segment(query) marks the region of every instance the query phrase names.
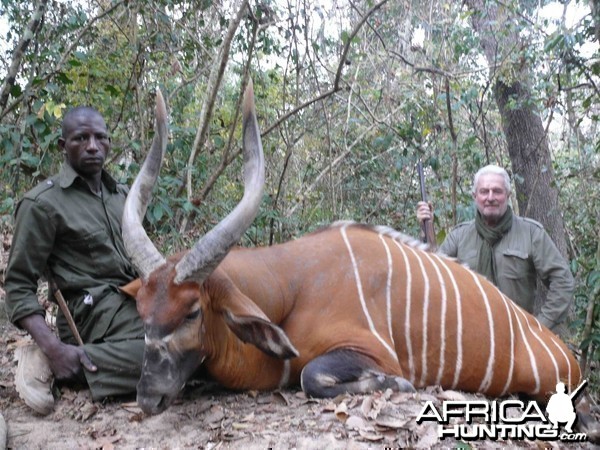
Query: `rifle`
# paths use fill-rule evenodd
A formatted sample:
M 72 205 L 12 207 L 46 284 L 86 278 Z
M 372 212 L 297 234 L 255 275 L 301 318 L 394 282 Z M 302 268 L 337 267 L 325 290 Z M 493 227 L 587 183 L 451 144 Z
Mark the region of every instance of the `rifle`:
M 56 300 L 62 312 L 66 319 L 70 329 L 74 336 L 79 346 L 83 346 L 84 344 L 76 327 L 76 325 L 65 300 L 54 279 L 49 269 L 45 273 L 48 283 L 49 289 L 53 296 Z
M 423 241 L 427 243 L 431 251 L 435 251 L 437 248 L 437 244 L 432 220 L 426 219 L 421 225 L 422 230 L 424 235 Z M 423 166 L 420 158 L 417 164 L 417 170 L 419 177 L 421 196 L 422 201 L 428 203 L 427 195 L 425 187 L 425 180 L 423 170 Z

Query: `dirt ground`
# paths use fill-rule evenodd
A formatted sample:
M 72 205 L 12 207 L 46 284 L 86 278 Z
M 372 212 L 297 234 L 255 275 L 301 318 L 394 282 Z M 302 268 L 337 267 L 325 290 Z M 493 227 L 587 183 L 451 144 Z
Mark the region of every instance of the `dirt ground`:
M 427 448 L 439 446 L 435 428 L 431 425 L 417 425 L 415 420 L 426 400 L 438 401 L 462 394 L 433 390 L 416 394 L 392 394 L 391 392 L 360 396 L 349 395 L 329 400 L 308 399 L 300 390 L 288 390 L 268 393 L 250 392 L 235 393 L 222 390 L 210 383 L 199 384 L 186 388 L 179 401 L 165 412 L 156 416 L 145 416 L 131 398 L 101 403 L 93 403 L 87 390 L 75 391 L 63 387 L 54 412 L 43 418 L 30 410 L 19 397 L 15 389 L 13 380 L 16 363 L 14 359 L 14 349 L 30 339 L 4 320 L 0 326 L 0 408 L 8 428 L 7 448 L 22 449 L 49 449 L 56 448 L 87 449 L 190 448 L 213 449 L 222 448 L 273 449 L 324 449 L 403 448 L 410 447 Z
M 273 392 L 228 392 L 208 383 L 186 388 L 179 401 L 157 417 L 144 415 L 132 398 L 102 403 L 92 403 L 88 390 L 76 391 L 63 388 L 54 412 L 44 418 L 34 413 L 18 397 L 13 381 L 16 364 L 13 359 L 14 349 L 28 338 L 5 322 L 0 327 L 0 409 L 8 428 L 7 448 L 22 449 L 231 449 L 363 449 L 408 448 L 566 448 L 562 445 L 525 441 L 479 442 L 468 444 L 438 439 L 436 426 L 430 423 L 416 425 L 416 419 L 428 399 L 439 407 L 442 400 L 480 397 L 457 392 L 428 389 L 415 394 L 379 393 L 368 395 L 347 395 L 328 400 L 308 399 L 299 389 Z M 592 448 L 592 445 L 574 445 L 570 448 Z
M 437 426 L 431 422 L 416 424 L 416 419 L 429 399 L 439 408 L 443 400 L 480 399 L 484 397 L 431 388 L 412 394 L 379 392 L 368 395 L 346 395 L 327 400 L 308 399 L 299 389 L 273 392 L 229 392 L 207 382 L 187 387 L 177 402 L 159 416 L 145 416 L 136 405 L 135 398 L 115 399 L 101 403 L 93 403 L 87 390 L 75 391 L 63 387 L 54 412 L 44 418 L 31 411 L 19 397 L 14 386 L 15 359 L 14 352 L 17 347 L 29 341 L 29 337 L 7 322 L 4 307 L 3 276 L 0 278 L 0 448 L 21 449 L 115 449 L 315 449 L 467 448 L 598 448 L 588 444 L 567 445 L 538 441 L 458 442 L 452 439 L 438 440 Z M 6 243 L 0 259 L 0 276 L 3 271 L 6 255 Z M 2 423 L 6 423 L 7 437 L 2 436 Z

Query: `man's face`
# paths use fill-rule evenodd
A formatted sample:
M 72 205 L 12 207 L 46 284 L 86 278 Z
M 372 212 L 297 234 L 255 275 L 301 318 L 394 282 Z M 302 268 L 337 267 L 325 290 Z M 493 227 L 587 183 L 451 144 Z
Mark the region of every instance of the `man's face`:
M 477 208 L 484 220 L 489 225 L 495 225 L 498 221 L 506 212 L 508 205 L 508 193 L 506 190 L 503 177 L 498 174 L 484 174 L 479 177 L 473 197 Z
M 59 139 L 59 146 L 65 150 L 67 162 L 71 165 L 76 172 L 85 178 L 89 178 L 93 177 L 101 172 L 106 158 L 110 150 L 110 140 L 105 122 L 100 114 L 90 111 L 84 110 L 70 117 L 65 125 L 65 135 Z

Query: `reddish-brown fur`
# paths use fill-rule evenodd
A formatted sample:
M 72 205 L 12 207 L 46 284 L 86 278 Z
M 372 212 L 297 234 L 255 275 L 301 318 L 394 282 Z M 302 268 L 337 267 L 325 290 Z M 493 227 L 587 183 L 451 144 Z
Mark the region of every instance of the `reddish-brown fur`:
M 254 346 L 240 341 L 227 326 L 223 316 L 228 310 L 239 316 L 252 315 L 266 318 L 283 329 L 299 352 L 299 356 L 291 360 L 290 383 L 297 383 L 304 366 L 316 357 L 335 349 L 348 348 L 371 357 L 384 373 L 402 376 L 418 387 L 434 384 L 474 392 L 479 391 L 495 396 L 519 391 L 543 399 L 553 392 L 558 381 L 562 381 L 572 390 L 581 379 L 578 364 L 564 344 L 530 315 L 504 298 L 493 285 L 456 262 L 423 252 L 412 245 L 400 244 L 409 263 L 407 267 L 391 231 L 384 233 L 368 228 L 350 225 L 333 227 L 297 240 L 267 248 L 233 249 L 203 285 L 167 286 L 164 294 L 156 297 L 156 286 L 169 281 L 169 276 L 157 275 L 137 295 L 140 313 L 145 322 L 171 333 L 181 341 L 180 347 L 201 347 L 207 356 L 205 364 L 212 376 L 227 387 L 239 389 L 271 389 L 279 386 L 284 366 L 283 361 L 266 355 Z M 341 232 L 344 227 L 354 253 L 368 311 L 379 335 L 397 353 L 398 361 L 372 332 L 360 302 L 354 268 Z M 387 255 L 380 234 L 387 243 L 393 260 L 392 307 L 392 339 L 386 328 L 385 290 L 388 273 Z M 457 338 L 458 313 L 451 277 L 443 265 L 448 267 L 460 290 L 463 347 L 460 374 L 455 385 L 458 353 Z M 194 306 L 197 298 L 203 313 L 203 330 L 198 326 L 188 327 L 186 334 L 175 331 Z M 487 310 L 477 283 L 481 285 L 488 296 L 495 337 L 495 352 L 490 356 L 490 327 Z M 408 272 L 412 278 L 408 341 L 406 328 Z M 514 349 L 513 382 L 505 386 L 510 373 L 511 341 Z M 489 385 L 481 389 L 490 360 L 493 371 Z M 446 305 L 444 314 L 442 284 L 435 282 L 441 275 L 445 283 Z M 534 359 L 540 382 L 536 385 L 531 355 Z M 425 278 L 430 281 L 430 295 L 426 299 Z M 445 340 L 444 359 L 439 359 Z M 558 365 L 558 376 L 552 360 L 553 356 Z M 421 352 L 427 340 L 427 354 Z M 424 313 L 427 329 L 424 333 Z

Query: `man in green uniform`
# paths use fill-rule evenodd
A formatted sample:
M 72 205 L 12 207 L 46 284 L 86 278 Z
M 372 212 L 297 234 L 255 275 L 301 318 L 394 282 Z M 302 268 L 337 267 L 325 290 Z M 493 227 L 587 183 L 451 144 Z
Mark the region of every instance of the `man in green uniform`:
M 492 281 L 505 295 L 529 312 L 533 312 L 534 301 L 536 293 L 536 281 L 539 277 L 548 289 L 547 297 L 537 317 L 539 321 L 557 334 L 564 333 L 564 323 L 572 303 L 574 286 L 573 277 L 566 262 L 540 223 L 531 219 L 515 216 L 507 202 L 510 197 L 510 178 L 503 168 L 493 165 L 488 165 L 479 170 L 474 177 L 472 193 L 477 211 L 475 220 L 462 223 L 452 229 L 440 247 L 439 252 L 455 258 Z M 421 221 L 432 218 L 433 214 L 430 205 L 424 202 L 419 202 L 417 208 L 417 218 Z
M 7 312 L 10 320 L 31 335 L 36 343 L 19 349 L 19 362 L 16 375 L 16 388 L 27 404 L 42 415 L 52 411 L 54 402 L 50 389 L 52 378 L 64 382 L 87 382 L 94 400 L 116 395 L 134 393 L 140 375 L 144 344 L 143 324 L 137 312 L 134 300 L 121 293 L 117 288 L 136 278 L 136 274 L 126 255 L 121 235 L 121 219 L 127 192 L 126 187 L 118 184 L 102 167 L 111 148 L 105 120 L 97 110 L 87 107 L 79 107 L 69 111 L 64 117 L 59 147 L 64 150 L 65 161 L 59 173 L 28 192 L 17 206 L 15 230 L 5 280 Z M 67 302 L 85 346 L 78 347 L 63 315 L 60 311 L 56 321 L 60 339 L 47 326 L 43 309 L 36 298 L 37 284 L 48 269 Z

